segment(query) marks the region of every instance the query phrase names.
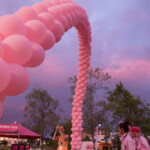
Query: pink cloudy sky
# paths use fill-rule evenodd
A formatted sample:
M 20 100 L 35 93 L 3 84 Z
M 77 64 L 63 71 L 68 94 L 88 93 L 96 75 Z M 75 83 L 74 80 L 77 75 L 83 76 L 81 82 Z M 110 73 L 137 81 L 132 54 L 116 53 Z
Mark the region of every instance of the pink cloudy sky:
M 122 81 L 127 89 L 135 95 L 139 95 L 142 99 L 146 98 L 150 102 L 149 98 L 150 96 L 150 44 L 150 8 L 149 10 L 150 0 L 126 0 L 122 1 L 118 0 L 74 0 L 87 11 L 92 29 L 92 47 L 91 66 L 102 68 L 107 71 L 118 81 Z M 60 100 L 60 104 L 64 109 L 67 104 L 68 111 L 64 114 L 70 114 L 71 110 L 71 105 L 66 103 L 69 96 L 69 88 L 66 80 L 70 77 L 77 74 L 78 64 L 78 42 L 76 29 L 72 28 L 66 33 L 64 35 L 61 41 L 55 45 L 52 49 L 46 52 L 46 58 L 43 64 L 38 67 L 29 70 L 31 79 L 31 85 L 24 93 L 13 97 L 7 97 L 4 103 L 4 118 L 0 122 L 3 123 L 10 123 L 15 120 L 19 122 L 23 120 L 22 116 L 25 103 L 25 96 L 30 92 L 33 87 L 41 87 L 47 89 L 50 95 Z M 30 6 L 41 0 L 0 0 L 0 15 L 11 14 L 23 6 L 27 5 Z

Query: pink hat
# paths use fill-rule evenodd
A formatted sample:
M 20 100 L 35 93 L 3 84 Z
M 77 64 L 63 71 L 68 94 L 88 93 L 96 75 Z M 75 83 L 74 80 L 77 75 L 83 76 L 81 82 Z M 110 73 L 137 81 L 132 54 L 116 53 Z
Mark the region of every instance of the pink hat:
M 131 132 L 135 132 L 140 133 L 141 131 L 142 130 L 138 127 L 132 127 Z

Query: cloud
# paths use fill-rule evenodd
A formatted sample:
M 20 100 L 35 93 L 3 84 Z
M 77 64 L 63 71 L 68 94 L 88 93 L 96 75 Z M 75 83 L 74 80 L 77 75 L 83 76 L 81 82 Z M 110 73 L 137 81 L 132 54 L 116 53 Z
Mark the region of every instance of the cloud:
M 18 105 L 20 106 L 16 105 L 16 103 L 9 105 L 4 105 L 4 106 L 6 110 L 17 111 L 23 111 L 25 106 L 26 105 Z
M 60 78 L 62 79 L 64 76 L 64 71 L 63 67 L 56 62 L 56 58 L 55 58 L 51 56 L 50 55 L 49 59 L 46 59 L 42 65 L 37 68 L 32 70 L 33 71 L 29 71 L 31 72 L 31 76 L 33 79 L 34 80 L 40 84 L 40 83 L 47 87 L 48 86 L 59 86 L 57 85 L 61 84 Z
M 42 1 L 40 0 L 20 0 L 22 1 L 18 0 L 15 0 L 15 2 L 11 0 L 1 0 L 0 3 L 0 15 L 3 15 L 12 14 L 22 7 L 25 6 L 32 6 L 34 3 Z
M 113 65 L 105 70 L 111 74 L 114 79 L 115 77 L 118 83 L 120 81 L 124 83 L 126 89 L 130 91 L 130 92 L 135 94 L 136 95 L 141 96 L 143 98 L 147 98 L 145 99 L 149 100 L 149 89 L 150 77 L 150 62 L 148 62 L 144 60 L 139 60 L 141 61 L 123 61 L 120 63 L 119 64 L 117 68 L 116 65 L 117 62 L 115 62 L 110 65 Z

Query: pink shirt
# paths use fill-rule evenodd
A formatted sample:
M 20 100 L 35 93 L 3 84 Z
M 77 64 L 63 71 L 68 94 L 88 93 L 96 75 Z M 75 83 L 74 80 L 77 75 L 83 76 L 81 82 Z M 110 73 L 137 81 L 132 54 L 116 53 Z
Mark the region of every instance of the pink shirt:
M 136 147 L 137 150 L 150 150 L 149 144 L 148 143 L 145 137 L 141 136 L 139 137 L 138 137 L 135 139 Z
M 120 138 L 121 142 L 121 150 L 135 150 L 135 142 L 134 141 L 128 133 L 126 133 Z

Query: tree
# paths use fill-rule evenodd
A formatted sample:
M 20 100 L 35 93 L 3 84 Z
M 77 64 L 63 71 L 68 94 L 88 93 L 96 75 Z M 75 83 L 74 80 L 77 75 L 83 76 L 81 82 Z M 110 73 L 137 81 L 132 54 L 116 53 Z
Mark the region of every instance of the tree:
M 102 110 L 98 105 L 98 101 L 100 101 L 98 96 L 98 92 L 103 89 L 104 91 L 100 94 L 104 94 L 105 89 L 106 90 L 108 90 L 108 84 L 106 84 L 110 81 L 111 77 L 108 73 L 105 73 L 102 69 L 98 68 L 90 68 L 89 71 L 89 75 L 88 80 L 87 89 L 84 102 L 83 109 L 83 116 L 84 124 L 83 122 L 84 131 L 90 133 L 92 136 L 92 140 L 94 145 L 94 138 L 95 128 L 99 123 L 106 122 L 107 118 L 106 116 L 105 118 L 105 113 L 104 111 L 100 111 Z M 76 76 L 69 78 L 68 81 L 70 84 L 71 94 L 74 95 L 75 91 L 76 84 L 77 78 Z M 74 100 L 71 97 L 70 101 Z
M 37 133 L 39 133 L 41 136 L 42 147 L 43 149 L 43 139 L 48 135 L 46 134 L 50 134 L 50 133 L 54 127 L 59 121 L 59 116 L 56 111 L 57 107 L 58 109 L 58 104 L 59 104 L 57 100 L 53 98 L 48 94 L 46 90 L 40 89 L 32 89 L 32 92 L 26 96 L 27 104 L 24 109 L 24 115 L 25 119 L 26 119 L 24 123 L 25 125 L 26 126 L 31 129 Z
M 115 130 L 118 128 L 118 124 L 123 120 L 129 120 L 133 126 L 138 126 L 141 128 L 142 132 L 145 136 L 149 136 L 150 134 L 150 125 L 149 127 L 150 121 L 150 112 L 149 103 L 146 102 L 146 100 L 142 101 L 139 96 L 133 96 L 129 91 L 125 89 L 122 83 L 121 82 L 116 84 L 116 88 L 114 90 L 110 91 L 108 91 L 107 101 L 102 101 L 98 104 L 101 106 L 103 106 L 103 109 L 104 107 L 106 112 L 107 110 L 107 114 L 109 117 L 110 123 Z M 116 142 L 116 146 L 119 147 L 119 139 L 117 135 L 114 140 L 112 140 Z
M 107 100 L 108 98 L 107 109 L 111 111 L 113 120 L 111 121 L 119 123 L 121 120 L 129 120 L 134 126 L 138 126 L 142 128 L 142 132 L 146 134 L 144 135 L 150 134 L 150 125 L 149 127 L 150 121 L 150 107 L 149 109 L 150 104 L 145 101 L 142 101 L 139 96 L 133 96 L 129 91 L 125 89 L 122 83 L 121 82 L 117 84 L 116 83 L 116 88 L 112 91 L 110 91 L 109 90 Z

